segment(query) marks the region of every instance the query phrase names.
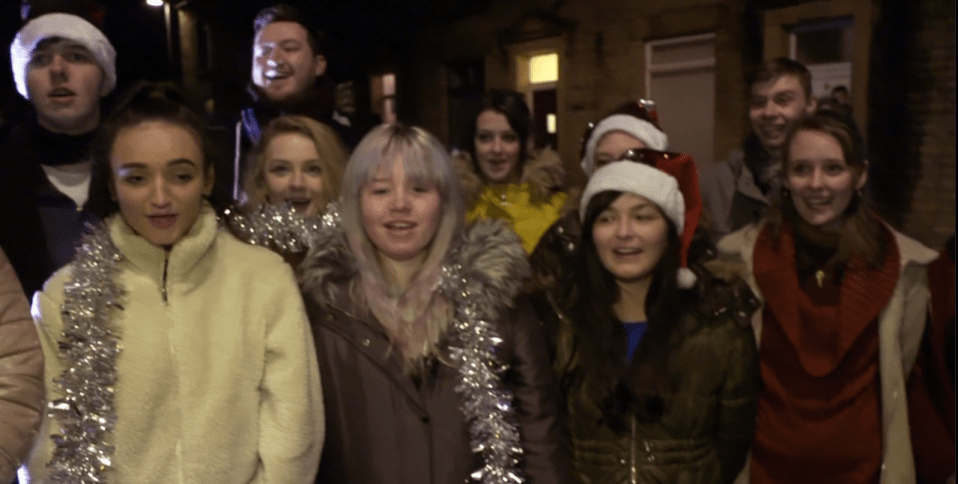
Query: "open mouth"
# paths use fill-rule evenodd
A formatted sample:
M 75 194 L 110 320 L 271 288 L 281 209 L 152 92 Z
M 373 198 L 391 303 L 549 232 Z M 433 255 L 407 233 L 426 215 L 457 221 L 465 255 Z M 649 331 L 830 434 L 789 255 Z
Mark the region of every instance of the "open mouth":
M 154 215 L 148 216 L 152 225 L 157 228 L 162 229 L 167 229 L 171 227 L 177 222 L 178 216 L 174 214 L 170 214 L 168 215 Z
M 404 221 L 397 221 L 393 222 L 387 222 L 385 225 L 386 229 L 394 233 L 405 233 L 410 231 L 417 226 L 414 222 Z
M 807 206 L 814 208 L 821 208 L 828 207 L 831 203 L 832 200 L 829 198 L 820 198 L 810 199 L 806 198 L 804 201 Z
M 292 73 L 283 71 L 278 71 L 272 70 L 266 72 L 265 77 L 269 80 L 280 80 L 288 78 L 292 76 Z
M 64 88 L 55 88 L 49 92 L 48 97 L 55 99 L 65 99 L 74 97 L 76 94 L 72 91 L 68 89 Z
M 294 210 L 298 212 L 303 212 L 307 211 L 313 201 L 310 199 L 287 199 L 287 201 Z
M 619 249 L 613 249 L 613 253 L 620 256 L 631 256 L 638 255 L 642 253 L 642 249 L 638 248 L 621 248 Z

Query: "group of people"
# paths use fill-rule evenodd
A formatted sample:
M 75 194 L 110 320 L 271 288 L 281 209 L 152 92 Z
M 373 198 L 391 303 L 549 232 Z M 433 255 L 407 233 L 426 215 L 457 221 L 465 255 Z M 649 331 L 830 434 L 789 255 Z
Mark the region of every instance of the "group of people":
M 11 47 L 17 90 L 34 105 L 35 118 L 1 133 L 0 200 L 7 229 L 0 236 L 0 482 L 6 483 L 22 463 L 20 482 L 503 483 L 954 483 L 954 344 L 954 250 L 941 256 L 890 228 L 868 207 L 868 162 L 862 137 L 846 117 L 817 109 L 807 68 L 780 58 L 759 66 L 749 84 L 750 137 L 727 160 L 699 170 L 689 155 L 671 151 L 652 102 L 626 101 L 586 130 L 581 151 L 585 188 L 572 188 L 556 152 L 531 150 L 532 117 L 521 93 L 492 89 L 475 115 L 472 145 L 455 156 L 424 129 L 392 122 L 359 134 L 324 98 L 322 39 L 293 9 L 280 4 L 257 15 L 251 90 L 254 102 L 237 121 L 234 163 L 217 165 L 204 123 L 173 85 L 137 84 L 101 115 L 101 101 L 116 85 L 113 48 L 87 11 L 33 9 Z

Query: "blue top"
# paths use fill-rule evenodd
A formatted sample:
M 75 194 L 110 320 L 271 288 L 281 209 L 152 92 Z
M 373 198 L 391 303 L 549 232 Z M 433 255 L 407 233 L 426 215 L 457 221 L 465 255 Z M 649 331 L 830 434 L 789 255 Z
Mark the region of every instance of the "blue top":
M 624 322 L 623 325 L 626 333 L 628 344 L 627 357 L 627 361 L 631 362 L 635 351 L 639 343 L 645 334 L 647 329 L 647 322 Z

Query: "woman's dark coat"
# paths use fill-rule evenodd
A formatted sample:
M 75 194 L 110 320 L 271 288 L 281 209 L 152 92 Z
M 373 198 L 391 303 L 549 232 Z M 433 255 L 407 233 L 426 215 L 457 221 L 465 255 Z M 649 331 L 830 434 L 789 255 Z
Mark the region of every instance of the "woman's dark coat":
M 754 434 L 759 379 L 756 343 L 749 324 L 751 315 L 758 307 L 758 301 L 745 283 L 733 274 L 743 272 L 744 266 L 709 264 L 711 270 L 722 273 L 730 282 L 716 276 L 702 265 L 692 264 L 692 269 L 698 275 L 696 305 L 677 325 L 671 340 L 668 371 L 672 392 L 662 395 L 666 408 L 662 417 L 651 420 L 627 417 L 625 431 L 615 431 L 608 424 L 587 383 L 568 385 L 564 390 L 564 427 L 571 445 L 576 476 L 584 483 L 701 484 L 730 484 L 744 464 Z M 575 325 L 590 322 L 573 320 L 576 285 L 569 261 L 578 249 L 581 227 L 574 215 L 561 219 L 551 228 L 532 257 L 534 278 L 537 285 L 536 310 L 549 329 L 550 347 L 558 379 L 564 382 L 580 363 L 581 346 L 575 339 Z M 697 234 L 690 252 L 690 260 L 701 261 L 715 256 L 714 247 L 708 239 Z
M 307 311 L 312 324 L 323 384 L 327 432 L 317 483 L 377 483 L 430 484 L 461 483 L 483 464 L 481 456 L 470 450 L 468 428 L 461 408 L 462 399 L 455 389 L 458 372 L 446 354 L 430 361 L 422 378 L 414 379 L 405 372 L 400 356 L 389 350 L 389 340 L 382 326 L 366 311 L 359 310 L 348 289 L 356 276 L 355 261 L 347 249 L 342 232 L 336 232 L 316 245 L 322 248 L 310 254 L 303 268 L 303 284 Z M 529 483 L 568 482 L 568 457 L 564 456 L 558 417 L 557 395 L 539 323 L 528 303 L 514 303 L 521 285 L 520 278 L 528 274 L 528 266 L 517 237 L 498 222 L 480 222 L 467 232 L 450 263 L 462 265 L 464 278 L 480 282 L 485 294 L 499 293 L 511 296 L 490 303 L 502 341 L 500 360 L 510 364 L 502 379 L 515 396 L 514 406 L 524 449 L 521 467 Z

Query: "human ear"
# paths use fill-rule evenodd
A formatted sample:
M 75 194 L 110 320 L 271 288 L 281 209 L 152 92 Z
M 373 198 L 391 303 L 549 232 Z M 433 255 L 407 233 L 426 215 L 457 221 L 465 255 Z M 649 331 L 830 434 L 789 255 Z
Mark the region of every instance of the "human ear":
M 861 171 L 862 172 L 858 175 L 858 179 L 856 183 L 856 190 L 862 190 L 867 182 L 869 165 L 868 160 L 863 160 L 863 165 Z
M 314 57 L 314 62 L 315 66 L 314 71 L 314 76 L 318 78 L 324 74 L 327 67 L 327 61 L 324 55 L 319 54 Z
M 203 194 L 207 197 L 211 195 L 214 184 L 215 177 L 214 176 L 214 169 L 211 163 L 206 169 L 204 184 Z

